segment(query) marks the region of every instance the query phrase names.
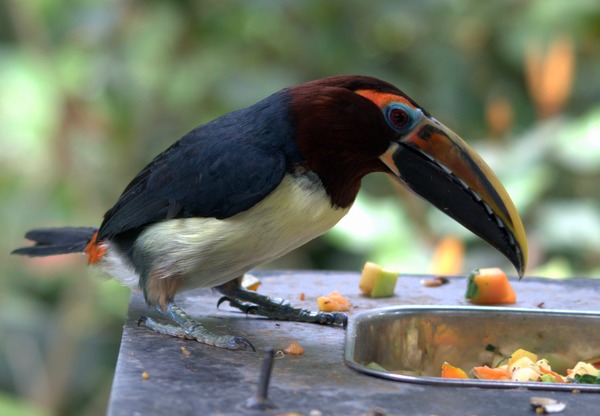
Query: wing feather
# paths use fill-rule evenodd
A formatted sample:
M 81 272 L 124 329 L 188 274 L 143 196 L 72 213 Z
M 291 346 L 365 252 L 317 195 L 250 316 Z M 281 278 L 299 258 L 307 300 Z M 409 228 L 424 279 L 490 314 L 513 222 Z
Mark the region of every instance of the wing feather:
M 157 157 L 137 175 L 124 191 L 114 206 L 106 214 L 99 232 L 99 240 L 137 229 L 145 225 L 173 218 L 204 217 L 227 218 L 252 207 L 277 187 L 290 167 L 302 159 L 293 139 L 287 113 L 279 108 L 285 97 L 280 93 L 270 97 L 251 107 L 230 114 L 193 130 Z

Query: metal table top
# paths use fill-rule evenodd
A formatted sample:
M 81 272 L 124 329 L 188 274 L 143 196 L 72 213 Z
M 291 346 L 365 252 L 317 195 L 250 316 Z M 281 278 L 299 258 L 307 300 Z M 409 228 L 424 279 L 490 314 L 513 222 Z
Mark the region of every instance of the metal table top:
M 133 293 L 131 299 L 109 403 L 108 416 L 140 415 L 275 415 L 296 412 L 305 416 L 316 409 L 324 415 L 361 415 L 379 409 L 389 415 L 517 415 L 536 414 L 529 404 L 530 396 L 552 397 L 566 403 L 566 409 L 561 415 L 596 414 L 600 405 L 600 395 L 595 393 L 537 392 L 524 389 L 496 389 L 469 387 L 435 386 L 389 381 L 361 374 L 347 367 L 343 360 L 345 330 L 311 324 L 267 320 L 233 311 L 224 306 L 218 311 L 216 305 L 219 295 L 208 289 L 183 293 L 177 300 L 178 304 L 212 330 L 247 337 L 257 349 L 258 353 L 222 350 L 190 341 L 157 334 L 137 326 L 138 317 L 150 313 L 140 293 Z M 351 319 L 353 313 L 373 308 L 395 305 L 468 305 L 464 298 L 467 280 L 463 277 L 450 277 L 450 283 L 436 288 L 424 287 L 420 282 L 425 276 L 401 275 L 393 298 L 371 299 L 360 295 L 358 288 L 359 274 L 354 272 L 296 271 L 258 271 L 253 273 L 262 280 L 261 293 L 289 299 L 295 306 L 316 309 L 316 297 L 338 290 L 352 302 Z M 514 307 L 535 309 L 596 310 L 600 309 L 600 281 L 588 279 L 553 280 L 534 278 L 526 278 L 520 281 L 511 280 L 519 298 Z M 269 397 L 277 407 L 266 412 L 245 408 L 246 400 L 255 394 L 259 370 L 267 348 L 281 349 L 295 341 L 306 350 L 302 356 L 287 356 L 275 360 Z

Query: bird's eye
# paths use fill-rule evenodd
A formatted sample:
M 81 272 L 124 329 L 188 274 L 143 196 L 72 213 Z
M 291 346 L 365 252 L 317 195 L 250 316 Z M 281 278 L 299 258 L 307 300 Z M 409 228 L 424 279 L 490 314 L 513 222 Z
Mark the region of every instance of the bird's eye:
M 405 105 L 397 103 L 393 103 L 388 106 L 386 112 L 387 120 L 390 125 L 395 130 L 401 133 L 405 132 L 412 128 L 415 123 L 415 118 L 416 116 L 413 110 Z
M 390 115 L 389 115 L 391 123 L 398 128 L 403 128 L 409 121 L 409 116 L 405 110 L 399 108 L 395 108 L 390 111 Z

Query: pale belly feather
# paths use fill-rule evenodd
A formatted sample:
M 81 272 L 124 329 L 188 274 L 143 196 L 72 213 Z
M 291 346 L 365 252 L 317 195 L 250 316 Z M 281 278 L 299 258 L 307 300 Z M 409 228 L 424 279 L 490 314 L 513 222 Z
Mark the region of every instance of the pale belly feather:
M 171 220 L 154 224 L 141 234 L 135 250 L 143 250 L 152 261 L 153 267 L 170 270 L 184 278 L 180 290 L 219 285 L 239 276 L 258 265 L 277 258 L 313 239 L 331 228 L 348 212 L 349 208 L 333 208 L 322 186 L 315 186 L 314 180 L 303 177 L 293 177 L 286 175 L 278 188 L 251 209 L 224 220 L 209 218 L 188 218 Z M 131 286 L 132 276 L 130 267 L 128 273 L 111 273 L 118 279 Z

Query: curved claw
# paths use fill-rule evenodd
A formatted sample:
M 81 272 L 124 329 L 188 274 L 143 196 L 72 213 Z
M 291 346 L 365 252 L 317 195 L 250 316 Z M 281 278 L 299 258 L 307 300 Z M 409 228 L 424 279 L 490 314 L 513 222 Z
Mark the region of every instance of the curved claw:
M 141 316 L 140 316 L 137 322 L 137 326 L 139 327 L 141 326 L 145 326 L 145 324 L 148 319 L 148 317 L 144 315 L 143 315 Z
M 254 305 L 246 305 L 243 311 L 247 315 L 257 315 L 258 309 L 259 309 L 258 306 Z
M 217 308 L 218 309 L 221 304 L 226 301 L 231 302 L 232 299 L 227 296 L 222 296 L 218 301 L 216 306 Z
M 248 315 L 254 315 L 258 314 L 259 306 L 255 305 L 248 304 L 240 302 L 233 298 L 226 296 L 222 296 L 217 303 L 217 310 L 221 304 L 226 301 L 229 302 L 230 306 L 238 309 Z
M 336 324 L 341 325 L 344 330 L 347 328 L 348 322 L 348 315 L 344 313 L 335 313 L 334 320 L 334 325 Z
M 252 343 L 245 338 L 238 336 L 234 336 L 233 339 L 233 344 L 238 348 L 233 348 L 231 349 L 244 350 L 251 350 L 252 352 L 256 352 L 256 350 Z

